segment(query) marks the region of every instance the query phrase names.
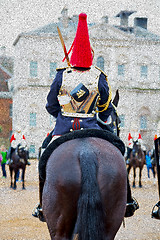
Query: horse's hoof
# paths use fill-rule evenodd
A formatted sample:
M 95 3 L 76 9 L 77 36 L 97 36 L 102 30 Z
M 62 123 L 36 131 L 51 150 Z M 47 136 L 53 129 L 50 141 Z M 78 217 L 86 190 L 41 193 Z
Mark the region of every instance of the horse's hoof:
M 26 188 L 24 187 L 22 187 L 22 190 L 26 190 Z
M 136 188 L 136 186 L 134 185 L 131 187 Z
M 139 185 L 139 188 L 142 188 L 142 185 Z

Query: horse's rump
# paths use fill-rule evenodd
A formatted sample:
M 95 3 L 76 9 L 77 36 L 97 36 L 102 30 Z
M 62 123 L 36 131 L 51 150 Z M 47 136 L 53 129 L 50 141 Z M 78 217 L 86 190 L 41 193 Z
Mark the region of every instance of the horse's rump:
M 79 139 L 83 138 L 94 137 L 102 139 L 106 139 L 105 140 L 110 142 L 119 149 L 123 156 L 125 152 L 125 146 L 121 139 L 114 134 L 106 130 L 90 129 L 85 129 L 83 130 L 79 130 L 75 131 L 65 134 L 62 136 L 53 141 L 46 149 L 43 153 L 40 159 L 39 164 L 39 170 L 40 178 L 44 180 L 45 180 L 45 171 L 47 162 L 50 156 L 55 149 L 62 144 L 73 139 Z
M 125 213 L 126 201 L 126 169 L 123 157 L 119 150 L 109 142 L 103 139 L 92 137 L 69 140 L 62 144 L 55 149 L 48 160 L 46 168 L 46 178 L 43 193 L 43 198 L 42 205 L 44 213 L 51 236 L 52 240 L 56 234 L 57 239 L 71 239 L 75 226 L 77 226 L 75 233 L 80 233 L 80 228 L 85 229 L 86 224 L 84 217 L 81 220 L 81 227 L 78 223 L 76 224 L 77 217 L 81 211 L 89 206 L 92 216 L 94 211 L 96 211 L 97 220 L 95 222 L 95 226 L 92 230 L 95 236 L 92 240 L 96 239 L 97 227 L 100 231 L 100 221 L 104 222 L 105 235 L 109 237 L 106 239 L 113 239 L 120 226 Z M 81 205 L 79 199 L 83 198 L 85 194 L 88 195 L 88 199 L 80 210 Z M 102 213 L 103 210 L 101 221 L 98 217 L 98 213 Z M 95 202 L 96 195 L 99 190 L 99 196 Z M 85 215 L 89 215 L 88 210 Z

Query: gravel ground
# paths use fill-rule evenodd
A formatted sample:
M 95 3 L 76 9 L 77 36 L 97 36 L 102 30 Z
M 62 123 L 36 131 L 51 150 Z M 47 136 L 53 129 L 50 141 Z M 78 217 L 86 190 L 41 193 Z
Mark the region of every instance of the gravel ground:
M 50 238 L 46 223 L 42 223 L 31 215 L 33 209 L 38 201 L 38 172 L 37 168 L 38 162 L 37 160 L 30 160 L 32 166 L 27 166 L 26 175 L 26 190 L 22 190 L 22 186 L 21 182 L 17 182 L 17 190 L 10 189 L 10 182 L 9 171 L 8 166 L 6 166 L 7 172 L 7 179 L 0 179 L 0 240 L 49 240 Z M 136 211 L 135 216 L 125 219 L 125 227 L 122 225 L 117 234 L 115 240 L 160 240 L 160 220 L 152 219 L 151 216 L 151 212 L 153 207 L 158 201 L 158 193 L 157 178 L 154 186 L 152 174 L 150 181 L 147 177 L 146 165 L 144 168 L 142 178 L 142 182 L 143 186 L 142 189 L 138 188 L 132 189 L 133 196 L 136 198 L 140 205 L 140 209 Z M 132 173 L 129 180 L 132 181 Z M 138 178 L 138 171 L 137 176 Z

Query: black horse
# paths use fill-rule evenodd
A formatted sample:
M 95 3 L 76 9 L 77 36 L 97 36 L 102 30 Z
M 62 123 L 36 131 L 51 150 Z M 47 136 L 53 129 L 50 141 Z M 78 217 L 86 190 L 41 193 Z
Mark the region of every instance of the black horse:
M 130 159 L 127 170 L 128 172 L 128 176 L 132 167 L 133 167 L 133 175 L 134 173 L 133 178 L 134 176 L 133 183 L 133 187 L 136 187 L 135 183 L 136 173 L 136 168 L 139 168 L 139 186 L 141 189 L 142 185 L 141 179 L 142 175 L 142 171 L 145 163 L 145 156 L 144 152 L 141 148 L 141 146 L 138 142 L 138 140 L 134 141 L 132 152 L 130 154 Z
M 82 134 L 82 138 L 76 138 L 63 143 L 56 148 L 51 154 L 47 162 L 46 171 L 46 177 L 43 190 L 42 201 L 43 210 L 44 214 L 50 234 L 51 239 L 62 240 L 69 240 L 73 239 L 86 240 L 106 240 L 104 239 L 113 240 L 124 218 L 126 208 L 127 188 L 126 166 L 122 155 L 118 148 L 106 140 L 96 137 L 86 137 L 85 130 L 69 133 L 74 138 L 74 134 Z M 105 130 L 91 130 L 86 130 L 88 135 L 88 131 L 92 134 L 94 132 L 102 136 Z M 57 139 L 54 144 L 58 143 L 59 139 Z M 50 151 L 51 144 L 47 151 Z M 45 153 L 41 156 L 45 158 Z
M 25 185 L 24 181 L 25 175 L 26 165 L 28 165 L 28 152 L 23 146 L 22 148 L 20 144 L 19 143 L 15 151 L 14 150 L 11 156 L 12 161 L 9 165 L 10 175 L 11 179 L 11 183 L 10 187 L 14 189 L 18 188 L 17 187 L 16 182 L 17 176 L 19 169 L 22 169 L 22 189 L 25 189 Z M 13 172 L 15 173 L 14 176 L 14 183 L 12 182 Z

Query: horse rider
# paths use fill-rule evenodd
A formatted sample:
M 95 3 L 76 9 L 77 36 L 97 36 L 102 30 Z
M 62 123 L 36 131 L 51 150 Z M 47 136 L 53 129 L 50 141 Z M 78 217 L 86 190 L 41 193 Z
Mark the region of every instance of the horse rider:
M 138 142 L 141 146 L 142 151 L 146 154 L 146 148 L 143 142 L 143 140 L 141 134 L 139 132 L 138 138 Z
M 157 172 L 158 184 L 159 200 L 157 204 L 153 207 L 152 214 L 151 213 L 152 218 L 159 219 L 160 221 L 160 137 L 156 137 L 158 136 L 156 134 L 154 138 L 155 148 L 155 157 L 157 168 Z
M 110 121 L 110 116 L 113 109 L 111 98 L 111 91 L 106 74 L 98 68 L 92 65 L 93 59 L 93 51 L 90 44 L 87 22 L 87 16 L 84 12 L 79 15 L 79 20 L 76 35 L 72 47 L 72 54 L 67 68 L 57 69 L 57 74 L 50 88 L 49 95 L 48 93 L 46 108 L 49 113 L 56 118 L 56 124 L 52 134 L 53 138 L 55 138 L 72 131 L 90 128 L 91 129 L 103 129 L 98 125 L 99 121 L 103 125 L 105 130 L 107 127 L 107 122 Z M 134 211 L 138 208 L 138 204 L 131 196 L 131 192 L 129 192 L 130 196 L 127 205 L 129 215 L 129 209 L 132 212 L 130 216 L 134 214 Z M 42 208 L 40 203 L 31 215 L 38 217 L 39 214 L 42 214 Z M 68 56 L 65 56 L 68 62 Z
M 28 149 L 27 148 L 27 144 L 26 139 L 19 126 L 18 125 L 14 134 L 13 133 L 10 139 L 10 143 L 11 145 L 8 152 L 8 159 L 9 159 L 7 163 L 7 164 L 11 164 L 12 162 L 12 153 L 17 150 L 18 145 L 20 144 L 20 148 Z M 27 159 L 27 165 L 30 165 L 30 163 Z
M 130 156 L 131 152 L 133 148 L 133 136 L 132 138 L 130 131 L 128 135 L 128 140 L 127 153 L 126 160 L 126 164 L 129 164 Z

